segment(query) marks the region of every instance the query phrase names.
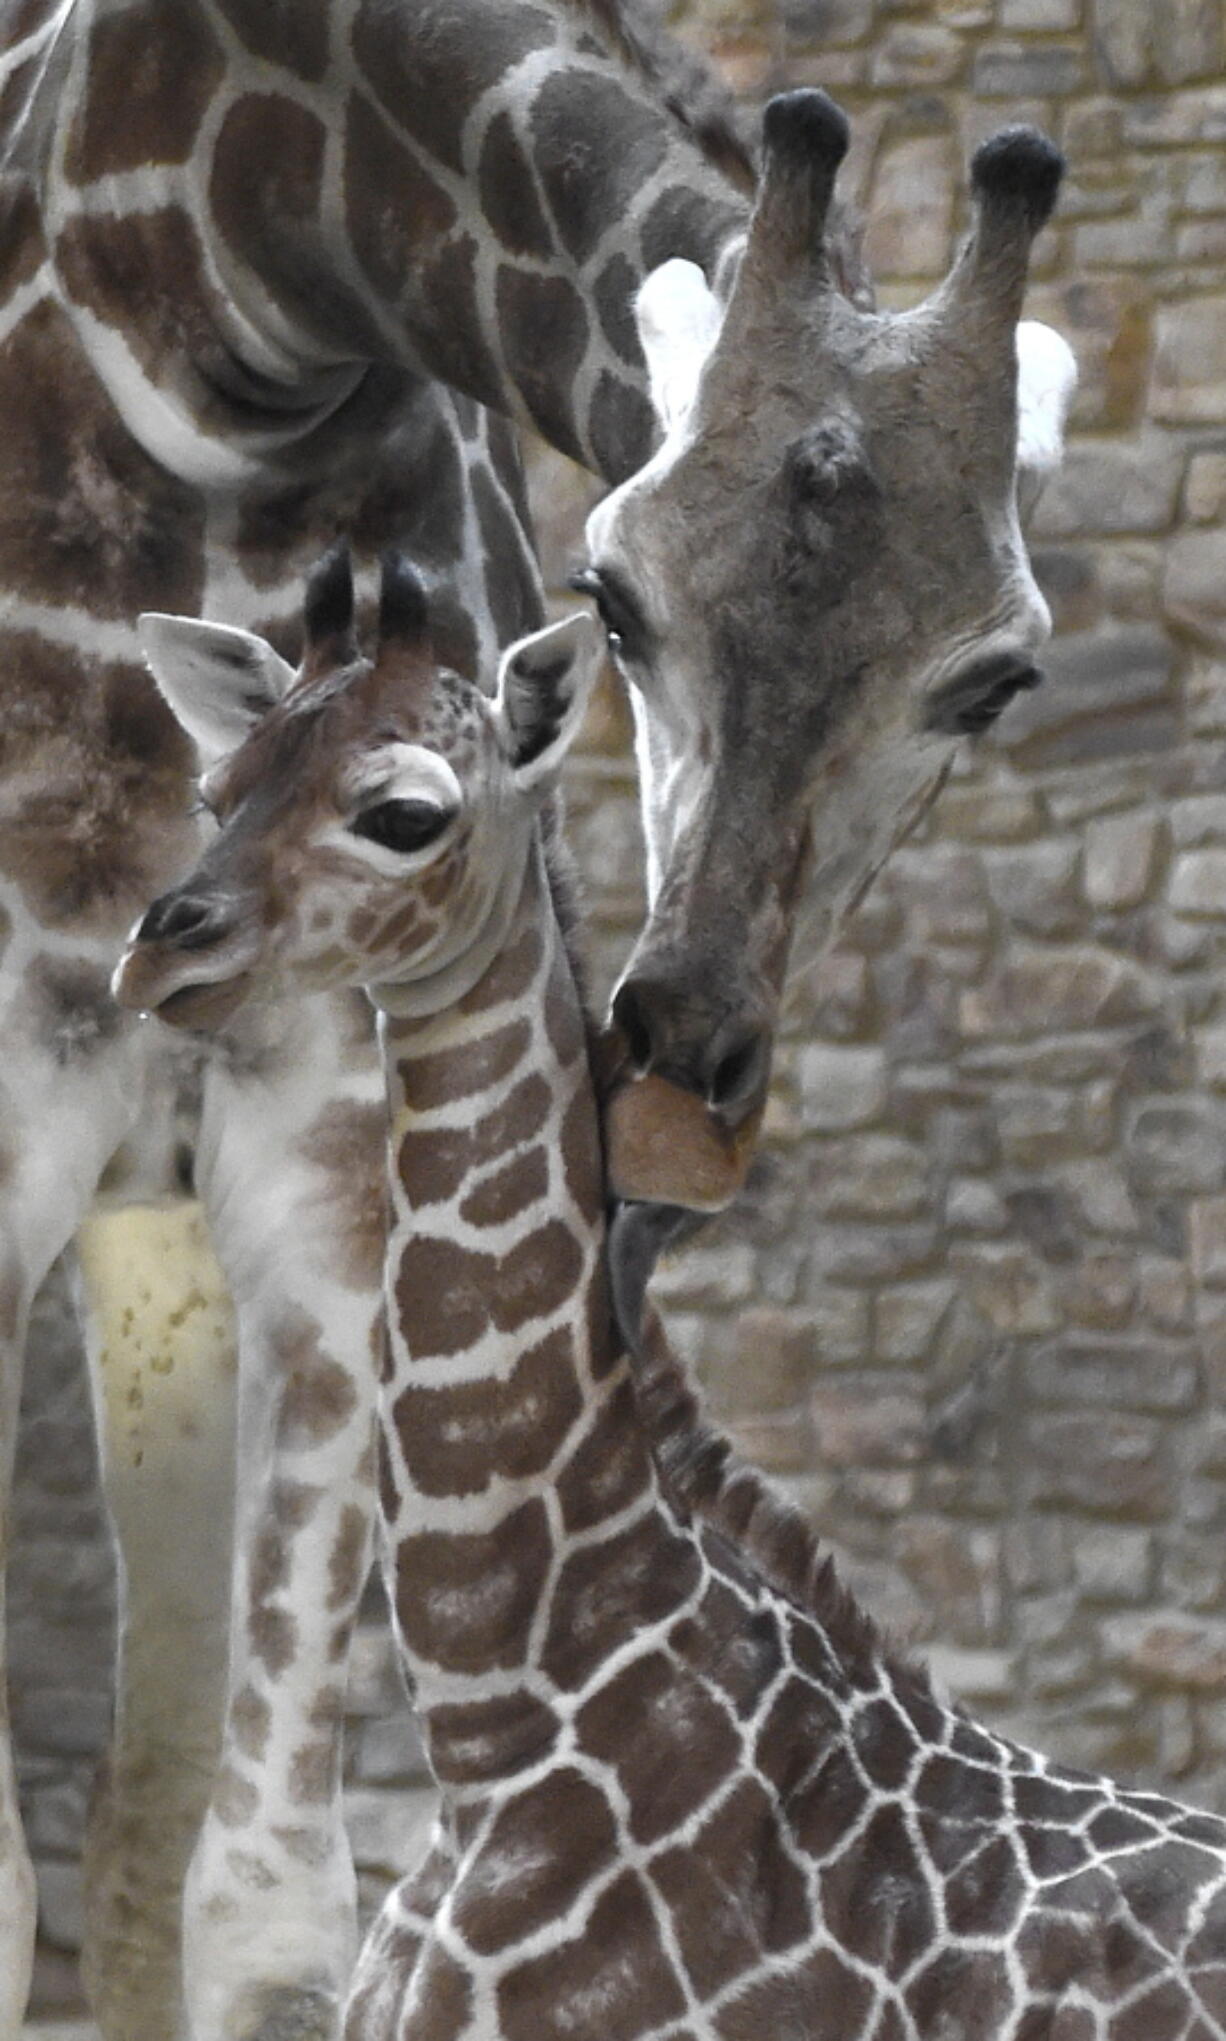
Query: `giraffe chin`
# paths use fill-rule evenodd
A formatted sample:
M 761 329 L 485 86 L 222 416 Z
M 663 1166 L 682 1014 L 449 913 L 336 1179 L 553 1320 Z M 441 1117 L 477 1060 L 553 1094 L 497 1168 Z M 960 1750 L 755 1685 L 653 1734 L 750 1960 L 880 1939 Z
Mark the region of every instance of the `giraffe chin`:
M 698 1212 L 716 1212 L 725 1209 L 741 1189 L 750 1165 L 764 1108 L 759 1104 L 737 1128 L 731 1130 L 713 1113 L 705 1100 L 657 1075 L 649 1073 L 623 1083 L 608 1097 L 603 1117 L 609 1194 L 618 1201 L 685 1208 Z

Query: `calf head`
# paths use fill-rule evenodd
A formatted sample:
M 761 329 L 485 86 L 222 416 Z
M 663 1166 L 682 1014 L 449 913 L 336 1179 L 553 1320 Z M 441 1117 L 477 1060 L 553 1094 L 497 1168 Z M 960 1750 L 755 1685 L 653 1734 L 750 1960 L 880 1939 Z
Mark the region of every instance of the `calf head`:
M 354 631 L 353 581 L 347 552 L 338 548 L 316 571 L 307 590 L 304 663 L 296 673 L 258 636 L 192 619 L 150 616 L 140 620 L 146 655 L 160 686 L 202 754 L 201 798 L 220 825 L 193 873 L 153 903 L 132 934 L 113 981 L 119 1002 L 201 1031 L 217 1031 L 253 993 L 280 994 L 364 983 L 379 985 L 381 1004 L 405 1014 L 439 1011 L 475 984 L 501 946 L 517 904 L 537 815 L 581 717 L 598 659 L 595 632 L 587 616 L 573 617 L 511 647 L 503 658 L 496 698 L 435 661 L 422 585 L 398 556 L 384 561 L 377 649 L 363 658 Z

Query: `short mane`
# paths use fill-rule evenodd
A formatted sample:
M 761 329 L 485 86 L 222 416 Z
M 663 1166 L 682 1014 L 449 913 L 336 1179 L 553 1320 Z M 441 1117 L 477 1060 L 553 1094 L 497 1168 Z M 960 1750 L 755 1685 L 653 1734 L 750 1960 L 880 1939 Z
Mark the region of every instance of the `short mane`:
M 757 1566 L 768 1584 L 821 1626 L 838 1656 L 852 1674 L 871 1681 L 874 1667 L 884 1662 L 924 1696 L 934 1697 L 927 1668 L 895 1649 L 839 1577 L 832 1556 L 822 1551 L 816 1532 L 800 1510 L 772 1487 L 758 1470 L 739 1458 L 729 1438 L 706 1419 L 682 1361 L 673 1351 L 657 1312 L 648 1304 L 640 1346 L 629 1355 L 638 1408 L 662 1481 L 675 1503 L 725 1537 Z
M 590 22 L 602 39 L 650 86 L 663 105 L 690 134 L 706 158 L 744 194 L 752 198 L 758 182 L 754 154 L 739 130 L 733 96 L 712 65 L 648 18 L 632 0 L 564 0 L 569 12 Z
M 756 196 L 759 172 L 754 150 L 742 132 L 733 95 L 712 64 L 643 14 L 639 0 L 562 0 L 569 13 L 589 23 L 601 38 L 648 86 L 660 102 L 690 136 L 705 158 L 751 201 Z M 852 209 L 836 198 L 829 212 L 826 233 L 827 250 L 836 286 L 852 303 L 865 310 L 875 309 L 875 293 L 863 255 L 863 228 Z

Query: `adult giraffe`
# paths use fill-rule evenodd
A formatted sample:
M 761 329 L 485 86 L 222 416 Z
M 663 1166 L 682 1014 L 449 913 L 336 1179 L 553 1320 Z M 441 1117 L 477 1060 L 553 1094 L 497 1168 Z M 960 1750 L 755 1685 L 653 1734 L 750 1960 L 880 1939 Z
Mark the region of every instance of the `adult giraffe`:
M 189 1880 L 186 1999 L 195 2037 L 330 2034 L 353 1943 L 352 1878 L 338 1817 L 337 1704 L 370 1510 L 367 1438 L 378 1235 L 377 1078 L 362 1009 L 337 997 L 298 1011 L 288 1036 L 248 1018 L 220 1056 L 117 1016 L 105 988 L 134 911 L 196 854 L 186 746 L 141 669 L 132 620 L 139 609 L 218 612 L 294 652 L 301 574 L 338 527 L 354 533 L 360 562 L 394 536 L 456 591 L 437 624 L 441 656 L 471 675 L 541 614 L 510 428 L 499 415 L 526 419 L 623 488 L 593 531 L 592 585 L 646 700 L 659 944 L 622 1007 L 631 1050 L 656 1069 L 653 1109 L 699 1100 L 702 1136 L 753 1127 L 804 843 L 803 801 L 832 777 L 860 795 L 824 803 L 848 831 L 843 856 L 823 837 L 812 879 L 834 901 L 884 849 L 910 799 L 937 771 L 955 724 L 1023 681 L 1045 617 L 1025 567 L 1013 507 L 1016 323 L 1028 246 L 1053 196 L 1057 159 L 1036 137 L 1014 137 L 977 158 L 978 228 L 929 312 L 881 322 L 830 290 L 821 233 L 844 124 L 820 94 L 776 102 L 751 241 L 695 408 L 689 400 L 721 315 L 749 219 L 748 198 L 712 159 L 740 160 L 716 124 L 704 149 L 664 105 L 606 0 L 9 0 L 0 19 L 0 1016 L 5 1048 L 0 1204 L 0 1472 L 7 1487 L 23 1332 L 32 1293 L 103 1187 L 124 1215 L 91 1225 L 86 1256 L 105 1479 L 127 1573 L 119 1741 L 91 1852 L 90 1971 L 107 2035 L 158 2041 L 176 2026 L 178 1883 L 202 1803 L 208 1804 Z M 0 1759 L 0 2038 L 13 2041 L 26 1991 L 34 1902 L 6 1746 Z M 223 1337 L 201 1337 L 193 1376 L 178 1335 L 218 1284 L 182 1195 L 193 1180 L 236 1305 L 241 1420 L 234 1590 L 225 1589 L 227 1414 L 235 1393 Z M 752 893 L 727 891 L 728 844 L 696 843 L 690 763 L 715 781 L 736 840 L 753 836 Z M 688 667 L 667 655 L 664 629 L 691 617 L 718 560 L 723 639 Z M 643 1163 L 631 1104 L 621 1151 L 623 1190 L 722 1198 L 741 1161 L 694 1188 Z M 749 957 L 750 990 L 711 1015 L 711 884 L 733 909 L 719 936 Z M 234 1847 L 236 1772 L 259 1797 L 260 1849 Z M 737 647 L 760 625 L 770 714 L 763 718 Z M 117 1260 L 140 1275 L 142 1322 L 108 1288 Z M 288 1565 L 287 1535 L 307 1515 L 312 1567 Z M 699 995 L 679 1018 L 657 992 L 679 974 Z M 873 829 L 864 832 L 860 745 L 872 759 Z M 322 1665 L 334 1671 L 326 1720 L 311 1715 Z M 688 899 L 697 936 L 688 962 L 675 934 Z M 738 554 L 737 524 L 752 521 L 766 549 Z M 728 763 L 744 758 L 744 800 L 728 802 Z M 748 345 L 771 395 L 743 382 Z M 242 676 L 256 697 L 278 677 L 261 667 Z M 188 1374 L 182 1407 L 153 1396 Z M 830 596 L 859 589 L 858 623 Z

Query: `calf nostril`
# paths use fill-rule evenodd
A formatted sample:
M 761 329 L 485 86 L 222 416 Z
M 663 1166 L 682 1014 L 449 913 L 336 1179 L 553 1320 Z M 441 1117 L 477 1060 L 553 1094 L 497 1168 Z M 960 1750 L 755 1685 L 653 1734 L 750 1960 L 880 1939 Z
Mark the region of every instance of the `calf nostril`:
M 199 896 L 171 893 L 155 901 L 146 914 L 138 931 L 138 941 L 173 941 L 185 947 L 201 946 L 225 931 L 229 917 L 219 903 Z
M 711 1105 L 726 1109 L 744 1101 L 757 1089 L 762 1075 L 765 1037 L 756 1032 L 743 1037 L 720 1057 L 711 1074 L 708 1095 Z
M 613 1019 L 625 1038 L 630 1057 L 640 1072 L 646 1072 L 654 1060 L 655 1042 L 647 1011 L 635 986 L 627 980 L 617 991 L 612 1006 Z

